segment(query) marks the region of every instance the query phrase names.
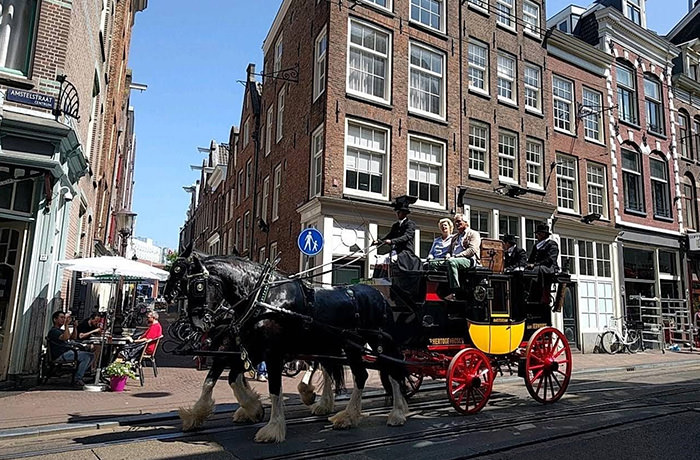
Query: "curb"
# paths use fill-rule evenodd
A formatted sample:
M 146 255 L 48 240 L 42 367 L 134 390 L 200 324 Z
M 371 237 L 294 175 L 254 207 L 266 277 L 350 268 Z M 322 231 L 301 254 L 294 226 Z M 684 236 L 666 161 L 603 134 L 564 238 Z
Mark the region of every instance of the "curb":
M 87 423 L 64 423 L 0 430 L 0 441 L 18 438 L 92 430 L 110 429 L 122 426 L 127 426 L 141 423 L 146 421 L 150 422 L 177 419 L 178 411 L 169 411 L 160 413 L 125 416 L 105 417 L 105 419 Z M 668 362 L 648 363 L 623 366 L 584 369 L 572 372 L 572 375 L 601 374 L 619 372 L 632 372 L 638 370 L 671 367 L 676 367 L 700 364 L 700 360 L 695 359 Z M 213 414 L 232 412 L 239 406 L 235 402 L 216 405 Z M 498 377 L 498 381 L 508 383 L 523 380 L 514 374 L 513 376 Z M 375 396 L 383 394 L 383 389 L 367 391 L 366 396 Z M 336 400 L 350 399 L 348 395 L 339 395 Z M 432 384 L 427 384 L 424 388 L 432 388 Z M 436 388 L 444 386 L 444 384 L 435 384 Z

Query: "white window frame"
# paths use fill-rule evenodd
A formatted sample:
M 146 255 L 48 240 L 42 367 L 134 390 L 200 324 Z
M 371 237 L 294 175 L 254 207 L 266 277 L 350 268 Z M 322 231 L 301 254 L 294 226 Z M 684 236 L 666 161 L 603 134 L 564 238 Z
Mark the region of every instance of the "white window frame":
M 423 136 L 412 134 L 408 136 L 407 175 L 407 187 L 410 195 L 419 197 L 417 203 L 423 206 L 438 208 L 444 208 L 445 204 L 445 165 L 446 143 Z M 420 191 L 413 193 L 410 185 L 413 180 L 418 183 L 417 187 L 420 189 L 420 183 L 426 183 L 438 186 L 438 201 L 427 200 L 421 199 Z M 426 154 L 422 147 L 426 146 L 434 147 L 438 149 L 437 153 Z M 434 184 L 435 180 L 431 180 L 430 175 L 438 182 Z M 435 155 L 436 159 L 428 158 Z M 417 151 L 415 147 L 420 147 Z
M 585 111 L 582 115 L 584 131 L 584 138 L 598 143 L 603 142 L 603 127 L 602 94 L 599 92 L 584 86 L 582 90 L 582 106 Z
M 328 39 L 326 26 L 324 26 L 322 30 L 316 38 L 314 46 L 314 89 L 313 101 L 315 101 L 319 96 L 325 92 L 327 72 Z
M 270 260 L 273 261 L 276 259 L 277 255 L 277 248 L 278 244 L 275 240 L 275 242 L 270 243 Z
M 486 178 L 490 177 L 490 129 L 489 125 L 473 119 L 469 121 L 469 135 L 468 139 L 469 145 L 469 174 L 472 175 Z
M 310 197 L 312 198 L 321 195 L 322 189 L 323 167 L 324 139 L 324 125 L 322 124 L 311 134 L 311 140 L 310 191 Z
M 579 240 L 572 238 L 562 238 L 562 250 L 570 240 L 574 250 L 573 254 L 567 254 L 574 266 L 569 268 L 572 278 L 578 282 L 579 304 L 581 323 L 580 328 L 582 332 L 599 332 L 609 325 L 610 318 L 614 313 L 614 287 L 612 275 L 612 262 L 611 258 L 612 250 L 610 243 L 585 240 Z M 580 275 L 580 268 L 583 260 L 592 260 L 595 275 Z M 592 257 L 584 257 L 581 253 L 581 243 L 590 244 L 593 252 Z M 601 264 L 609 266 L 610 276 L 604 276 L 600 269 Z M 607 258 L 605 253 L 607 247 Z
M 608 218 L 606 166 L 591 162 L 587 162 L 587 183 L 588 213 L 598 213 L 603 217 Z
M 648 75 L 644 75 L 645 104 L 646 114 L 646 127 L 649 132 L 657 134 L 665 135 L 665 130 L 664 107 L 662 96 L 663 92 L 661 81 L 655 77 Z M 658 124 L 655 129 L 650 123 L 652 110 L 654 110 Z M 657 94 L 656 96 L 650 94 L 648 84 L 654 87 Z
M 445 61 L 446 63 L 445 54 L 435 49 L 416 42 L 411 42 L 409 47 L 408 98 L 408 106 L 409 112 L 415 113 L 434 118 L 445 119 L 446 106 L 445 87 Z M 437 113 L 430 110 L 425 110 L 419 107 L 421 100 L 420 94 L 427 96 L 431 99 L 436 96 L 432 93 L 426 93 L 421 87 L 417 88 L 413 87 L 413 75 L 417 75 L 419 79 L 434 79 L 436 78 L 440 80 L 440 92 L 437 96 L 439 99 L 439 107 Z M 441 74 L 432 69 L 427 69 L 412 63 L 412 58 L 413 52 L 416 48 L 421 50 L 424 53 L 428 53 L 432 57 L 439 57 Z M 418 103 L 414 105 L 414 96 L 418 91 Z M 429 102 L 429 108 L 433 106 Z
M 253 172 L 252 171 L 252 159 L 249 159 L 246 164 L 245 181 L 245 198 L 248 198 L 250 196 Z
M 241 245 L 240 245 L 242 233 L 241 235 L 242 222 L 242 218 L 238 218 L 236 221 L 235 228 L 235 244 L 234 246 L 237 251 L 241 251 L 242 249 Z
M 392 7 L 392 0 L 363 0 L 363 3 L 369 3 L 373 4 L 368 6 L 378 8 L 384 10 L 391 11 Z M 383 5 L 378 2 L 382 1 L 386 4 L 384 5 Z
M 282 165 L 278 164 L 275 168 L 273 174 L 273 188 L 272 209 L 272 213 L 271 217 L 272 223 L 280 218 L 279 212 L 279 205 L 281 188 L 282 176 Z
M 678 135 L 678 149 L 681 157 L 687 159 L 692 159 L 690 138 L 690 118 L 686 112 L 679 111 L 677 115 Z
M 618 106 L 617 109 L 618 118 L 622 121 L 636 125 L 639 121 L 639 114 L 637 90 L 637 78 L 636 71 L 632 68 L 625 64 L 618 62 L 616 65 L 616 79 L 617 91 L 616 93 Z M 621 82 L 619 76 L 621 71 L 629 73 L 631 86 Z M 629 98 L 629 113 L 623 112 L 626 107 L 624 103 L 625 95 Z
M 265 246 L 261 246 L 258 251 L 258 261 L 259 263 L 263 263 L 265 258 L 266 247 Z
M 273 73 L 279 72 L 282 68 L 283 46 L 283 36 L 281 33 L 275 44 Z
M 569 80 L 553 74 L 552 83 L 553 117 L 554 129 L 568 133 L 573 133 L 574 127 L 573 119 L 574 87 L 573 82 Z
M 499 51 L 497 61 L 497 78 L 498 100 L 508 102 L 513 104 L 517 104 L 517 62 L 514 56 L 504 52 Z M 513 65 L 505 65 L 509 63 Z
M 243 148 L 247 147 L 249 143 L 250 139 L 250 131 L 249 118 L 246 118 L 245 123 L 244 121 L 243 138 Z
M 39 37 L 36 36 L 37 8 L 42 8 L 42 2 L 38 0 L 32 2 L 4 2 L 2 26 L 3 31 L 0 41 L 0 48 L 4 49 L 0 63 L 0 72 L 23 78 L 30 76 L 32 63 L 36 54 Z M 107 18 L 106 0 L 103 0 L 103 9 L 101 13 L 103 19 L 101 23 L 100 32 L 104 37 L 103 29 Z M 12 65 L 12 61 L 19 61 L 23 60 L 23 65 Z M 27 19 L 29 23 L 25 23 Z
M 391 32 L 366 22 L 350 18 L 348 28 L 346 87 L 346 93 L 362 98 L 384 103 L 390 103 L 391 91 L 392 46 L 392 36 Z M 384 59 L 384 73 L 383 77 L 384 83 L 384 97 L 380 97 L 370 93 L 356 89 L 351 88 L 351 75 L 353 71 L 351 68 L 351 53 L 354 48 L 364 55 L 368 55 L 380 59 Z M 374 33 L 385 35 L 387 44 L 385 53 L 370 49 L 360 45 L 352 43 L 351 38 L 352 28 L 354 24 L 364 29 L 371 29 Z M 359 68 L 354 72 L 362 72 Z
M 267 112 L 266 136 L 265 156 L 269 155 L 271 151 L 272 139 L 273 139 L 272 134 L 273 124 L 272 120 L 273 118 L 274 108 L 272 104 L 268 109 Z
M 240 169 L 238 173 L 238 183 L 237 198 L 236 202 L 237 206 L 241 204 L 243 197 L 245 181 L 244 172 L 243 168 Z
M 514 13 L 516 10 L 516 0 L 496 0 L 496 5 L 495 12 L 497 25 L 512 30 L 516 30 L 516 16 Z
M 446 0 L 426 0 L 432 3 L 438 5 L 438 10 L 437 15 L 433 10 L 428 11 L 423 8 L 423 1 L 419 0 L 410 0 L 410 10 L 409 8 L 410 21 L 436 31 L 444 32 L 445 28 L 445 18 L 446 14 L 445 9 Z M 438 26 L 436 27 L 431 24 L 423 21 L 423 15 L 424 11 L 429 17 L 437 16 Z M 416 8 L 418 9 L 419 19 L 414 19 L 413 14 Z
M 631 211 L 634 213 L 644 213 L 646 206 L 642 181 L 643 176 L 642 161 L 642 155 L 631 147 L 627 147 L 623 146 L 621 150 L 621 161 L 620 166 L 622 170 L 624 206 L 624 211 Z M 634 179 L 634 183 L 635 191 L 638 196 L 639 204 L 639 208 L 630 207 L 630 192 L 627 177 Z M 623 157 L 626 151 L 635 156 L 634 157 L 637 169 L 630 169 L 625 167 L 625 162 Z
M 531 35 L 537 38 L 540 38 L 540 9 L 538 5 L 530 1 L 525 0 L 523 3 L 523 27 L 524 33 Z
M 626 0 L 624 8 L 624 12 L 625 16 L 631 21 L 638 25 L 643 26 L 643 14 L 642 9 L 641 0 Z M 635 18 L 635 12 L 637 17 L 638 21 Z
M 480 93 L 488 95 L 490 86 L 489 81 L 489 48 L 486 44 L 476 40 L 470 39 L 468 46 L 468 67 L 469 89 Z M 483 55 L 475 53 L 476 50 L 483 51 Z M 473 83 L 481 81 L 481 87 Z
M 539 189 L 543 189 L 543 173 L 544 151 L 544 143 L 538 139 L 528 137 L 526 140 L 526 183 L 529 188 Z
M 277 109 L 276 132 L 276 142 L 279 143 L 283 137 L 283 125 L 285 102 L 285 98 L 286 86 L 283 86 L 281 90 L 279 91 L 277 101 Z
M 249 237 L 251 229 L 251 216 L 250 211 L 245 211 L 243 219 L 243 236 L 242 247 L 243 253 L 249 249 Z
M 269 175 L 264 178 L 263 183 L 262 191 L 261 212 L 261 217 L 267 224 L 269 219 L 267 219 L 269 199 L 270 187 L 270 177 Z
M 390 180 L 390 172 L 388 166 L 390 153 L 391 135 L 389 128 L 383 126 L 346 118 L 345 133 L 343 181 L 344 185 L 343 189 L 346 194 L 382 199 L 388 199 L 388 187 Z M 382 170 L 377 173 L 382 179 L 381 193 L 371 192 L 348 187 L 347 183 L 348 159 L 348 152 L 350 149 L 357 150 L 362 153 L 380 156 L 382 157 L 381 164 Z M 349 142 L 349 133 L 350 125 L 358 126 L 361 129 L 369 129 L 384 133 L 385 137 L 384 144 L 384 149 L 371 147 L 366 145 L 351 145 Z
M 576 158 L 566 155 L 558 153 L 556 158 L 557 198 L 557 206 L 559 211 L 579 213 L 579 199 L 578 180 L 577 163 Z
M 489 2 L 491 0 L 468 0 L 468 6 L 484 13 L 488 14 Z
M 670 219 L 673 215 L 670 198 L 670 188 L 669 167 L 668 162 L 658 156 L 653 156 L 649 158 L 649 173 L 652 196 L 652 210 L 654 217 L 658 217 L 666 219 Z M 653 166 L 654 162 L 658 163 L 662 166 L 662 171 L 665 177 L 656 176 Z M 666 214 L 659 213 L 657 207 L 657 200 L 664 200 Z M 655 185 L 661 188 L 662 197 L 658 197 Z
M 508 130 L 499 130 L 498 137 L 498 173 L 500 181 L 516 184 L 519 178 L 518 163 L 518 137 L 516 133 Z M 514 143 L 510 143 L 503 142 L 507 139 L 511 139 Z M 511 175 L 503 174 L 504 172 L 512 170 Z
M 474 230 L 478 232 L 482 238 L 490 238 L 491 234 L 491 224 L 493 213 L 492 211 L 480 209 L 476 209 L 472 208 L 469 213 L 470 227 Z M 482 218 L 485 223 L 485 229 L 481 227 Z
M 525 63 L 523 84 L 525 93 L 525 106 L 526 110 L 542 114 L 542 93 L 541 89 L 542 83 L 542 73 L 540 67 L 533 64 Z

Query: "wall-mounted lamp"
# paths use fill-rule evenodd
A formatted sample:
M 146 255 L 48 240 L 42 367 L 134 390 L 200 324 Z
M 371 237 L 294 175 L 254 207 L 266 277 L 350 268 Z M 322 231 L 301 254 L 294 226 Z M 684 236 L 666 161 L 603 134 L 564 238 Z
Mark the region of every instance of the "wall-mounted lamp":
M 507 184 L 509 185 L 504 185 L 494 189 L 496 192 L 507 196 L 513 198 L 526 194 L 528 191 L 527 189 L 514 184 Z
M 595 221 L 600 220 L 602 216 L 601 215 L 600 213 L 592 213 L 587 215 L 586 215 L 581 218 L 581 222 L 588 224 L 590 224 Z

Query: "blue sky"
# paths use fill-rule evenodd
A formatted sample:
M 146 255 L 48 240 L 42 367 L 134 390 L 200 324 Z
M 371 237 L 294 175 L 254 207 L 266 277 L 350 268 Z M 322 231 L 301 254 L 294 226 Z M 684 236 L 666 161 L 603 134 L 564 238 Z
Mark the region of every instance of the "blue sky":
M 199 172 L 190 170 L 189 164 L 201 164 L 204 155 L 197 152 L 197 146 L 207 147 L 212 139 L 227 143 L 231 125 L 239 125 L 243 88 L 236 80 L 244 80 L 247 63 L 255 63 L 259 73 L 262 67 L 262 43 L 282 0 L 201 0 L 197 2 L 181 0 L 151 0 L 146 10 L 137 14 L 132 39 L 129 67 L 133 69 L 134 81 L 148 85 L 148 90 L 142 93 L 132 91 L 131 104 L 135 109 L 137 145 L 133 210 L 138 214 L 135 232 L 136 236 L 152 238 L 159 245 L 176 248 L 180 228 L 184 222 L 189 199 L 182 186 L 192 184 L 199 176 Z M 663 35 L 687 12 L 687 0 L 648 0 L 647 5 L 650 28 Z M 565 0 L 547 0 L 547 15 L 551 16 L 571 3 L 587 6 L 587 2 L 573 2 Z

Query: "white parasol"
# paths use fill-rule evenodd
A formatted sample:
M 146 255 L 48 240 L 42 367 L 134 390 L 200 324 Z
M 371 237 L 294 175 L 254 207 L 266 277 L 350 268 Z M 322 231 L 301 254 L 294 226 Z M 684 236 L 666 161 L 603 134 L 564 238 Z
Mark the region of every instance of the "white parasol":
M 69 259 L 57 261 L 56 264 L 62 269 L 71 271 L 92 273 L 94 275 L 111 275 L 113 282 L 118 278 L 123 277 L 138 277 L 138 278 L 164 281 L 170 276 L 168 272 L 136 261 L 116 256 L 102 256 L 100 257 Z M 101 352 L 98 361 L 97 372 L 94 386 L 103 389 L 99 383 L 100 379 L 102 354 Z M 104 348 L 106 328 L 101 337 L 102 349 Z M 112 283 L 111 292 L 114 283 Z M 110 291 L 110 297 L 113 295 Z
M 103 257 L 83 258 L 61 260 L 57 262 L 58 266 L 66 270 L 92 273 L 95 275 L 103 275 L 105 274 L 128 277 L 136 277 L 146 279 L 153 279 L 163 281 L 167 279 L 169 274 L 168 272 L 142 263 L 121 257 L 115 256 L 101 256 Z

